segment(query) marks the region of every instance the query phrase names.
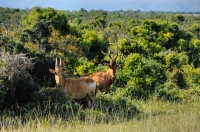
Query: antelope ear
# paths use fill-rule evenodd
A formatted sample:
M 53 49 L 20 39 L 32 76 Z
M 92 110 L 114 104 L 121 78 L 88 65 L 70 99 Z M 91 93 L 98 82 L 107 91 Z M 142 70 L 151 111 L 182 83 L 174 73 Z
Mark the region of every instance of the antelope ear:
M 53 69 L 49 69 L 49 70 L 52 74 L 56 74 L 56 73 Z

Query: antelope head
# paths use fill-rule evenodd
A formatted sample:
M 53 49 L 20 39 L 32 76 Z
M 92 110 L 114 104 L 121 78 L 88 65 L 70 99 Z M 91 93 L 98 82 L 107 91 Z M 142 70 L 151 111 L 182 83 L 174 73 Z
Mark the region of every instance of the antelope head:
M 62 77 L 62 64 L 61 57 L 59 62 L 58 64 L 58 60 L 56 56 L 55 66 L 55 70 L 51 69 L 49 69 L 50 72 L 54 74 L 55 74 L 55 78 L 57 87 L 61 87 L 61 83 L 62 79 L 61 81 Z
M 116 70 L 118 66 L 116 63 L 116 60 L 118 56 L 118 50 L 115 57 L 114 58 L 113 60 L 110 54 L 110 50 L 108 48 L 108 53 L 110 60 L 109 64 L 106 65 L 109 67 L 108 72 L 111 76 L 111 79 L 114 80 L 115 80 L 116 76 L 115 78 Z

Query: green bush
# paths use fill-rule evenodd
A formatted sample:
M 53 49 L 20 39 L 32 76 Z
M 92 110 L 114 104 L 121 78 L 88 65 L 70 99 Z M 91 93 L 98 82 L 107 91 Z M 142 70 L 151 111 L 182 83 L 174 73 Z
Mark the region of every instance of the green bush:
M 135 96 L 139 98 L 147 98 L 153 93 L 154 93 L 156 86 L 163 84 L 166 80 L 166 74 L 162 65 L 156 62 L 155 60 L 151 59 L 147 58 L 149 59 L 144 58 L 142 55 L 136 54 L 130 54 L 127 58 L 124 66 L 122 76 L 124 84 L 126 84 L 127 91 L 132 92 L 130 95 Z
M 169 70 L 173 70 L 173 68 L 181 68 L 182 65 L 187 65 L 189 60 L 189 59 L 185 52 L 180 53 L 174 52 L 172 52 L 168 54 L 165 56 L 165 68 Z
M 182 72 L 183 70 L 185 81 L 189 88 L 193 88 L 197 87 L 198 88 L 200 84 L 200 68 L 194 68 L 193 66 L 189 65 L 185 65 L 181 67 Z
M 27 27 L 31 27 L 32 26 L 37 22 L 41 20 L 45 20 L 49 22 L 50 24 L 51 25 L 57 30 L 63 34 L 65 34 L 69 32 L 69 28 L 67 16 L 65 12 L 63 11 L 59 11 L 49 7 L 48 8 L 34 7 L 28 15 L 29 16 L 24 16 L 23 19 L 22 24 Z
M 182 71 L 181 70 L 181 69 L 174 68 L 172 72 L 170 72 L 170 74 L 168 78 L 168 80 L 169 80 L 174 83 L 181 89 L 186 89 L 187 87 L 186 78 L 185 80 L 185 75 L 183 74 L 186 74 Z
M 93 62 L 87 60 L 87 58 L 85 58 L 81 57 L 83 58 L 79 58 L 79 63 L 81 64 L 77 67 L 76 68 L 76 72 L 80 74 L 94 73 L 94 71 L 95 67 Z
M 159 87 L 157 87 L 158 96 L 161 98 L 166 99 L 164 100 L 169 100 L 173 101 L 182 99 L 181 92 L 180 90 L 175 83 L 171 82 L 167 82 Z

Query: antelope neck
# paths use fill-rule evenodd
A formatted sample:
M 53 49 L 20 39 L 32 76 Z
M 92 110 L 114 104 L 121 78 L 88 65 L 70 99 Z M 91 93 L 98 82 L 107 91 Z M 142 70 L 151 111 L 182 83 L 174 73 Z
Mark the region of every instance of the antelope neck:
M 109 73 L 109 69 L 106 73 L 107 76 L 109 80 L 112 80 L 112 77 Z

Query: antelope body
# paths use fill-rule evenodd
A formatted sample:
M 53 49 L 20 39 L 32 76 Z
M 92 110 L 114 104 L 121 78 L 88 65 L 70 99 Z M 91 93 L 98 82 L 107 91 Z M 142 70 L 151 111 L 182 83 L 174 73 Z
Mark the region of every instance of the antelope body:
M 62 75 L 62 65 L 61 60 L 60 58 L 60 62 L 58 65 L 58 61 L 56 57 L 55 70 L 51 69 L 49 69 L 50 72 L 54 74 L 55 74 L 55 78 L 57 87 L 61 89 L 66 95 L 74 99 L 82 99 L 86 97 L 86 99 L 88 102 L 89 107 L 91 106 L 91 102 L 92 100 L 92 104 L 95 108 L 96 104 L 95 100 L 96 88 L 96 83 L 93 79 L 89 78 L 71 79 L 73 78 L 64 78 Z
M 116 59 L 118 55 L 118 51 L 116 56 L 113 60 L 110 54 L 110 49 L 109 52 L 110 63 L 106 65 L 110 68 L 105 72 L 98 72 L 94 74 L 82 75 L 84 78 L 91 78 L 96 81 L 98 89 L 98 91 L 108 93 L 113 82 L 114 82 L 115 78 L 116 68 L 117 70 L 118 65 L 116 63 Z

